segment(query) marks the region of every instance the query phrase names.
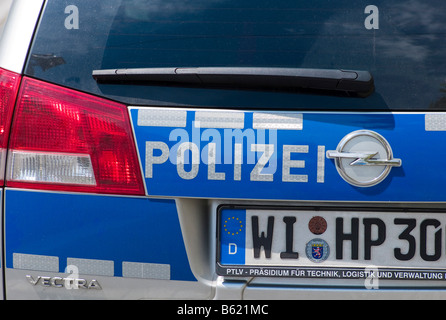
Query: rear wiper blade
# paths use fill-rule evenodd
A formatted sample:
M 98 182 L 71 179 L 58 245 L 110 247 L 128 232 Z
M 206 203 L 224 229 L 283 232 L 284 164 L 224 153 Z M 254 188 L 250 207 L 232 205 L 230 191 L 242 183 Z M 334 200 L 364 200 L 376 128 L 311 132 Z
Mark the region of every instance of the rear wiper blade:
M 286 91 L 304 89 L 351 93 L 361 96 L 369 96 L 374 90 L 374 83 L 373 76 L 367 71 L 328 69 L 286 68 L 242 67 L 197 67 L 195 68 L 139 68 L 94 70 L 91 75 L 98 83 L 143 83 L 149 85 L 166 85 L 223 88 L 270 90 L 282 90 Z

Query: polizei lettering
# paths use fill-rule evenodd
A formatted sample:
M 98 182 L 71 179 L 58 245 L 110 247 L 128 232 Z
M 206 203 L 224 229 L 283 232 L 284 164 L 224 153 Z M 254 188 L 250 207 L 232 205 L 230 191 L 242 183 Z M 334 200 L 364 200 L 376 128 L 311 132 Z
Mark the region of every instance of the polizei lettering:
M 252 181 L 271 182 L 277 180 L 287 182 L 305 183 L 309 181 L 309 174 L 306 168 L 308 159 L 317 163 L 317 171 L 313 179 L 319 183 L 323 183 L 325 172 L 323 161 L 325 154 L 325 146 L 318 146 L 311 150 L 309 145 L 277 145 L 277 132 L 273 130 L 252 130 L 226 129 L 222 132 L 215 129 L 207 129 L 195 135 L 199 137 L 195 139 L 193 131 L 191 140 L 187 131 L 182 129 L 174 129 L 169 136 L 169 140 L 174 142 L 172 146 L 162 141 L 145 141 L 145 178 L 151 179 L 159 177 L 163 172 L 162 165 L 170 162 L 174 167 L 178 177 L 185 180 L 192 180 L 197 178 L 200 173 L 209 180 L 232 181 L 248 180 Z

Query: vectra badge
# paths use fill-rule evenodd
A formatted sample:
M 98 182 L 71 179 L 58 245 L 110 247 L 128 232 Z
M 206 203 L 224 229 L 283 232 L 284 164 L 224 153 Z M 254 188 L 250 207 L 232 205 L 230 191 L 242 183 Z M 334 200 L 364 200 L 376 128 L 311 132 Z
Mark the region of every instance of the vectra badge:
M 344 137 L 340 142 L 335 151 L 326 151 L 327 158 L 335 160 L 335 164 L 338 172 L 345 181 L 355 186 L 362 187 L 368 187 L 376 185 L 385 179 L 389 173 L 392 167 L 400 167 L 402 163 L 401 159 L 394 159 L 391 147 L 384 137 L 375 132 L 367 130 L 359 130 L 351 133 Z

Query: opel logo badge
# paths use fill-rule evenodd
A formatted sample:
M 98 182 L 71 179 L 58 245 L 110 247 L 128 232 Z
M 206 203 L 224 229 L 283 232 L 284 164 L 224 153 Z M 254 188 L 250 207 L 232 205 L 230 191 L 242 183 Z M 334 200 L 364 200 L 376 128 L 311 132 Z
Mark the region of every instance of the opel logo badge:
M 347 182 L 352 185 L 360 187 L 371 187 L 381 182 L 386 178 L 393 167 L 400 167 L 402 163 L 401 159 L 393 158 L 392 150 L 389 144 L 384 137 L 374 131 L 364 130 L 359 130 L 350 133 L 343 138 L 338 145 L 336 150 L 331 150 L 326 152 L 327 158 L 334 159 L 337 170 L 341 177 Z

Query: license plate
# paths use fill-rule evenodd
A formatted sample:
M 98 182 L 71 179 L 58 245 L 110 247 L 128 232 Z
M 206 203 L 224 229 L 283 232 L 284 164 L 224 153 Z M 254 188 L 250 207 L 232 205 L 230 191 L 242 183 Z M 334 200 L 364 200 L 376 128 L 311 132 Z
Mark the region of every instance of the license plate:
M 383 279 L 419 280 L 446 280 L 446 265 L 445 238 L 446 214 L 426 212 L 386 211 L 337 210 L 333 209 L 307 210 L 288 208 L 243 208 L 222 206 L 218 210 L 218 240 L 217 274 L 227 276 L 255 277 L 338 278 L 363 278 L 374 276 Z

